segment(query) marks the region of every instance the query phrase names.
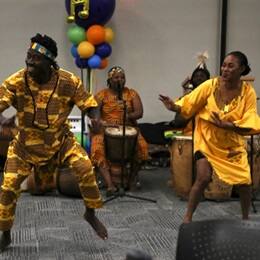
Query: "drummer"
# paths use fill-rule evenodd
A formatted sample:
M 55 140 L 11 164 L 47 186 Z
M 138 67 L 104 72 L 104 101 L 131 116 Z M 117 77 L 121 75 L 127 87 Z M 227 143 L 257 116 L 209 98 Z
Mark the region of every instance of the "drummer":
M 202 83 L 210 78 L 210 73 L 208 69 L 207 68 L 206 62 L 208 58 L 208 56 L 207 52 L 203 52 L 205 53 L 200 53 L 197 58 L 198 62 L 197 66 L 192 73 L 191 77 L 189 76 L 182 82 L 183 94 L 183 96 L 190 93 L 193 90 Z M 183 135 L 187 136 L 191 136 L 192 134 L 192 120 L 190 119 L 185 119 L 179 114 L 181 113 L 176 113 L 174 119 L 172 123 L 175 128 L 179 128 L 183 129 Z
M 126 79 L 124 70 L 121 67 L 115 66 L 108 71 L 107 88 L 102 89 L 96 94 L 95 98 L 99 104 L 101 113 L 101 118 L 103 121 L 104 126 L 118 126 L 123 124 L 123 99 L 126 103 L 126 125 L 129 126 L 137 127 L 137 120 L 143 117 L 143 106 L 139 95 L 135 90 L 125 86 Z M 111 179 L 110 170 L 111 163 L 106 158 L 104 146 L 104 133 L 93 134 L 91 141 L 91 156 L 92 162 L 96 167 L 98 171 L 104 179 L 107 190 L 106 195 L 111 196 L 116 192 L 116 188 Z M 139 132 L 137 139 L 136 168 L 135 166 L 136 171 L 135 176 L 142 162 L 148 159 L 148 146 L 145 140 Z

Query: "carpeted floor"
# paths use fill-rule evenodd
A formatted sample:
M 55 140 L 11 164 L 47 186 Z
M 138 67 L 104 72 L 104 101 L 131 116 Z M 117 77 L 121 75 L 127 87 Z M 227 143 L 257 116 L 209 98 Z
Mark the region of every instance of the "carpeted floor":
M 107 227 L 109 234 L 109 238 L 106 242 L 99 239 L 88 224 L 82 218 L 84 207 L 81 199 L 66 197 L 55 192 L 44 196 L 33 196 L 24 192 L 18 202 L 15 224 L 12 230 L 13 243 L 7 250 L 0 255 L 0 259 L 29 260 L 95 260 L 105 259 L 110 260 L 124 260 L 127 252 L 137 248 L 151 254 L 155 260 L 175 260 L 175 254 L 178 232 L 186 206 L 186 201 L 180 200 L 166 183 L 171 177 L 170 168 L 157 168 L 148 170 L 143 170 L 140 174 L 142 189 L 131 194 L 147 198 L 156 199 L 156 203 L 149 202 L 124 196 L 107 202 L 103 208 L 97 211 L 97 215 Z M 223 202 L 203 201 L 199 206 L 194 217 L 194 221 L 198 220 L 227 218 L 240 219 L 240 208 L 239 201 L 232 201 Z M 254 203 L 259 212 L 251 214 L 251 219 L 260 221 L 260 201 Z

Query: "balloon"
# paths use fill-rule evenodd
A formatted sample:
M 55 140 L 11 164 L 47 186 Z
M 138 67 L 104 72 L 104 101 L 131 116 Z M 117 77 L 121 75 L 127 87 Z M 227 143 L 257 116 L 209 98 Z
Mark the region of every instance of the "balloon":
M 72 45 L 71 48 L 71 53 L 74 58 L 77 58 L 75 57 L 79 56 L 77 49 L 77 45 Z
M 75 15 L 75 23 L 81 27 L 85 28 L 86 29 L 90 27 L 91 25 L 98 24 L 104 25 L 105 24 L 109 21 L 113 14 L 115 9 L 116 1 L 117 0 L 89 0 L 89 15 L 86 19 L 82 19 L 78 16 L 79 12 L 84 8 L 80 5 L 76 6 Z M 67 13 L 70 14 L 70 0 L 65 0 L 65 5 Z
M 106 57 L 110 56 L 110 55 L 112 51 L 112 50 L 111 46 L 107 43 L 103 43 L 101 44 L 97 46 L 96 45 L 95 53 L 101 57 L 102 58 L 106 58 Z
M 101 58 L 97 55 L 93 55 L 93 56 L 89 58 L 88 62 L 88 66 L 91 68 L 96 69 L 94 68 L 99 68 L 101 64 Z
M 75 63 L 78 68 L 87 68 L 88 66 L 88 59 L 83 59 L 78 56 L 75 58 Z
M 76 25 L 69 27 L 68 32 L 67 30 L 67 35 L 69 39 L 72 43 L 77 45 L 81 42 L 85 40 L 86 36 L 85 34 L 85 30 L 82 28 L 78 26 L 74 26 Z
M 108 65 L 108 59 L 103 59 L 101 60 L 101 64 L 99 68 L 99 69 L 103 69 L 107 67 Z
M 105 42 L 110 43 L 112 42 L 114 38 L 114 34 L 113 30 L 109 27 L 106 27 L 105 30 Z
M 95 45 L 99 44 L 105 41 L 105 30 L 103 26 L 99 25 L 91 25 L 93 26 L 89 27 L 86 33 L 87 39 L 90 42 Z
M 95 51 L 95 47 L 89 42 L 88 41 L 85 41 L 81 42 L 78 46 L 77 50 L 80 57 L 81 58 L 88 58 L 93 55 Z

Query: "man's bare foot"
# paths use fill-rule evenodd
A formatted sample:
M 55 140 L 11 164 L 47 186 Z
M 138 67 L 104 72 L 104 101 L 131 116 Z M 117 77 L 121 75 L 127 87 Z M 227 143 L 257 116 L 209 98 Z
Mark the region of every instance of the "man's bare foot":
M 108 237 L 107 229 L 106 228 L 99 220 L 95 215 L 95 213 L 94 209 L 86 208 L 86 210 L 84 216 L 85 219 L 91 226 L 95 231 L 99 237 L 100 237 L 104 240 L 106 240 Z
M 187 217 L 184 217 L 183 222 L 185 224 L 191 223 L 191 219 Z
M 0 252 L 2 252 L 10 245 L 11 241 L 11 235 L 10 230 L 6 231 L 3 231 L 1 236 L 0 239 Z

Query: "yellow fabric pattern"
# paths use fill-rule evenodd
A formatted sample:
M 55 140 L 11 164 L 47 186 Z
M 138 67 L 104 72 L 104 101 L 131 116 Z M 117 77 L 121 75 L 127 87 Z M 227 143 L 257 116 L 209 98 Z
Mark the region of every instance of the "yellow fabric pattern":
M 195 139 L 194 148 L 194 152 L 201 151 L 206 157 L 216 173 L 221 180 L 231 185 L 242 184 L 251 184 L 250 171 L 247 156 L 245 137 L 233 131 L 218 128 L 212 123 L 213 119 L 212 112 L 217 112 L 222 120 L 231 121 L 238 127 L 251 129 L 250 133 L 260 133 L 260 119 L 257 113 L 256 98 L 255 92 L 251 84 L 243 81 L 241 93 L 238 97 L 231 101 L 227 106 L 220 108 L 216 102 L 214 94 L 219 86 L 219 78 L 214 78 L 203 83 L 197 88 L 189 94 L 174 103 L 180 106 L 182 115 L 188 118 L 196 114 L 196 120 L 194 137 Z
M 16 205 L 17 200 L 20 194 L 20 186 L 23 180 L 36 168 L 40 175 L 43 170 L 49 167 L 53 168 L 53 174 L 55 174 L 55 168 L 62 164 L 66 164 L 72 168 L 78 182 L 85 206 L 89 208 L 98 208 L 102 206 L 102 201 L 91 162 L 86 152 L 77 142 L 73 134 L 69 129 L 68 116 L 73 108 L 74 104 L 84 111 L 91 107 L 97 107 L 97 102 L 91 94 L 85 91 L 84 87 L 79 78 L 70 73 L 60 69 L 59 71 L 53 71 L 51 80 L 47 84 L 39 85 L 26 75 L 26 71 L 22 70 L 5 80 L 0 89 L 0 112 L 11 105 L 16 108 L 18 120 L 18 133 L 10 145 L 8 151 L 7 159 L 4 171 L 4 180 L 1 187 L 0 200 L 0 230 L 9 230 L 13 224 Z

